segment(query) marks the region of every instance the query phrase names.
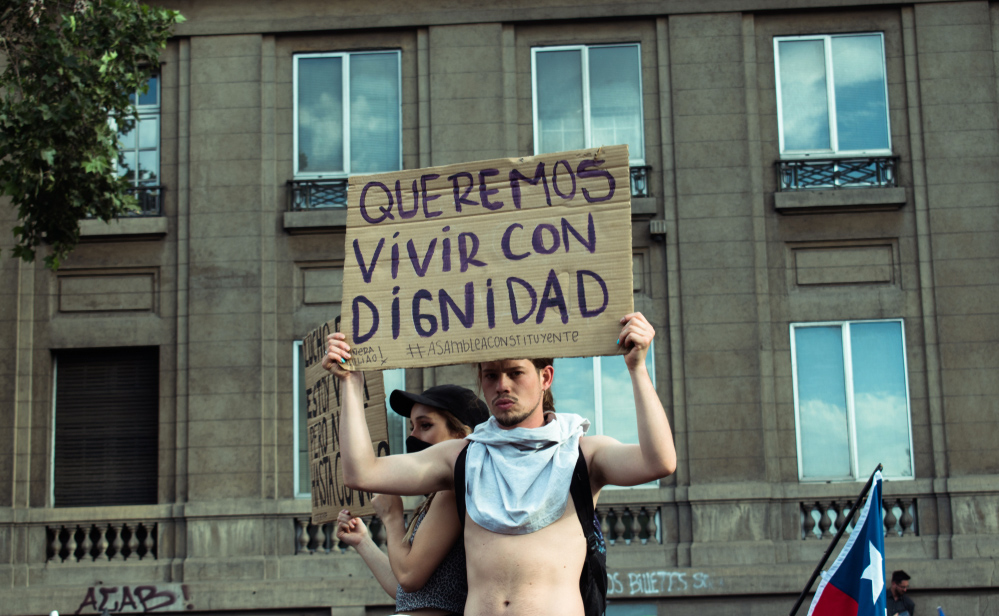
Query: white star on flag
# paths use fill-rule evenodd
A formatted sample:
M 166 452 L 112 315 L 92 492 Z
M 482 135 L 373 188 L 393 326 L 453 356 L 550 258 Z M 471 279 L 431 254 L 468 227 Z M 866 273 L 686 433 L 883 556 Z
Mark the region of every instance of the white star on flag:
M 862 579 L 869 579 L 872 584 L 872 602 L 876 603 L 884 587 L 883 572 L 883 559 L 881 554 L 876 548 L 872 542 L 869 541 L 870 563 L 861 576 Z

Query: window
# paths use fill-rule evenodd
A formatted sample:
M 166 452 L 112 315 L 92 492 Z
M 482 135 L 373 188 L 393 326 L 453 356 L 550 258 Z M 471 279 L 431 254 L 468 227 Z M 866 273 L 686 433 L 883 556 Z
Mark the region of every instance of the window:
M 608 435 L 624 443 L 638 444 L 637 424 L 635 417 L 636 410 L 631 379 L 622 356 L 603 356 L 605 357 L 555 358 L 555 378 L 552 390 L 558 412 L 575 413 L 589 420 L 591 425 L 588 435 Z M 655 384 L 654 344 L 649 349 L 646 361 L 649 373 Z
M 387 172 L 401 169 L 401 87 L 400 54 L 397 50 L 380 52 L 299 54 L 294 57 L 294 172 L 296 179 L 345 178 L 352 174 Z
M 886 156 L 891 154 L 883 35 L 879 33 L 780 37 L 774 39 L 780 148 L 781 157 Z
M 311 496 L 311 483 L 309 461 L 306 405 L 305 366 L 302 341 L 294 341 L 293 346 L 293 391 L 294 397 L 293 414 L 295 427 L 294 432 L 294 477 L 296 498 L 307 498 Z M 403 451 L 403 444 L 407 435 L 405 423 L 405 419 L 389 410 L 387 414 L 390 452 L 399 453 Z M 388 405 L 388 395 L 395 389 L 405 389 L 405 371 L 402 369 L 382 371 L 386 396 L 386 405 Z
M 645 162 L 644 149 L 640 48 L 638 44 L 591 46 L 582 45 L 536 48 L 532 50 L 532 59 L 535 154 L 548 153 L 607 145 L 628 144 L 632 167 L 643 166 Z
M 157 502 L 158 471 L 159 377 L 158 348 L 68 349 L 55 354 L 53 462 L 53 505 L 57 507 L 99 506 L 153 504 Z
M 125 177 L 131 185 L 140 209 L 137 215 L 146 215 L 157 216 L 161 214 L 160 203 L 160 97 L 159 75 L 152 75 L 148 81 L 146 92 L 138 91 L 129 96 L 139 116 L 131 130 L 119 133 L 119 155 L 117 165 L 119 176 Z
M 388 399 L 394 390 L 406 390 L 405 369 L 395 369 L 382 371 L 385 394 L 385 401 L 387 412 L 387 429 L 389 437 L 389 445 L 391 453 L 403 453 L 405 449 L 405 441 L 409 434 L 408 420 L 392 410 Z
M 879 462 L 884 465 L 883 476 L 895 479 L 910 479 L 914 477 L 905 347 L 902 320 L 897 320 L 791 324 L 791 345 L 793 385 L 795 404 L 799 478 L 804 481 L 857 480 L 867 479 Z

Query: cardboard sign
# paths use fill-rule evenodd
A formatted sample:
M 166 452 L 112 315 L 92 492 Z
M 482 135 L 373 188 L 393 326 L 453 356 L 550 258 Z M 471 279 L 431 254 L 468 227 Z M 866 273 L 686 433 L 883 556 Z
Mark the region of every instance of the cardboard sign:
M 341 380 L 323 368 L 322 361 L 326 353 L 326 337 L 332 332 L 338 331 L 340 321 L 339 317 L 310 333 L 303 341 L 303 353 L 305 361 L 305 381 L 307 405 L 307 426 L 312 504 L 312 524 L 322 524 L 335 521 L 341 509 L 349 509 L 354 516 L 370 515 L 374 510 L 370 503 L 373 493 L 351 490 L 344 484 L 340 450 Z M 365 388 L 364 395 L 365 417 L 372 440 L 372 446 L 377 456 L 389 455 L 386 409 L 386 399 L 381 371 L 365 372 Z
M 633 310 L 630 175 L 627 146 L 615 146 L 512 159 L 504 159 L 349 178 L 343 325 L 352 352 L 349 369 L 382 369 L 432 366 L 515 358 L 611 355 L 621 352 L 616 343 L 620 318 Z

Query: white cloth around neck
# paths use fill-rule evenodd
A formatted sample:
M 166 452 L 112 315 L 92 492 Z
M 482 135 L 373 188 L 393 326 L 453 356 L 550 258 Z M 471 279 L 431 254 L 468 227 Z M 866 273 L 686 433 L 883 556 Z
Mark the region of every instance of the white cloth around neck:
M 470 442 L 467 449 L 465 485 L 467 513 L 474 522 L 489 531 L 505 534 L 528 534 L 544 528 L 560 518 L 565 512 L 572 475 L 579 453 L 579 440 L 589 428 L 589 421 L 577 415 L 568 413 L 550 413 L 554 417 L 541 427 L 502 429 L 493 417 L 479 426 L 467 438 Z

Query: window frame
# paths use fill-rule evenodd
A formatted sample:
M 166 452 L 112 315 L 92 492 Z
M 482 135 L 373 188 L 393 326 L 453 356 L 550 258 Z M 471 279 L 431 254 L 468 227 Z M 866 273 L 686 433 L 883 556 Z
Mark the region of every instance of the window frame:
M 300 402 L 302 397 L 300 394 L 301 388 L 305 386 L 300 377 L 300 372 L 304 372 L 304 368 L 301 364 L 303 340 L 294 340 L 292 346 L 292 369 L 293 378 L 292 389 L 293 411 L 293 465 L 294 499 L 311 499 L 311 489 L 307 492 L 301 492 L 300 487 L 300 476 L 301 470 L 300 452 L 301 442 L 300 433 L 303 420 L 307 421 L 306 409 L 301 408 Z
M 49 464 L 49 472 L 48 501 L 47 506 L 54 509 L 56 505 L 55 493 L 56 473 L 56 456 L 57 446 L 56 433 L 58 417 L 57 412 L 58 382 L 58 375 L 59 363 L 57 354 L 53 354 L 51 390 L 52 392 L 50 442 L 50 451 L 47 457 Z
M 125 152 L 133 152 L 135 156 L 135 176 L 130 182 L 132 189 L 153 188 L 162 185 L 161 165 L 162 137 L 162 77 L 159 72 L 155 72 L 149 76 L 149 80 L 156 79 L 156 102 L 152 104 L 138 104 L 142 94 L 140 88 L 131 94 L 136 101 L 131 106 L 138 116 L 131 131 L 139 131 L 143 120 L 155 119 L 157 125 L 156 152 L 155 156 L 156 164 L 156 176 L 154 181 L 142 181 L 140 172 L 140 153 L 144 150 L 138 146 L 138 134 L 136 134 L 134 147 L 126 149 L 118 138 L 118 148 L 119 156 Z M 111 119 L 111 125 L 117 136 L 121 135 L 115 121 Z M 114 165 L 115 173 L 118 174 L 118 160 L 114 159 Z
M 816 34 L 773 37 L 773 44 L 777 114 L 779 156 L 781 160 L 796 160 L 820 158 L 855 158 L 892 156 L 891 111 L 888 93 L 888 75 L 885 48 L 884 32 L 852 32 L 832 34 Z M 873 35 L 878 36 L 880 40 L 881 59 L 884 81 L 885 123 L 888 145 L 887 149 L 851 150 L 840 150 L 837 123 L 837 114 L 835 102 L 835 80 L 833 70 L 832 39 Z M 830 149 L 786 151 L 785 146 L 785 136 L 779 46 L 781 42 L 819 40 L 823 41 L 824 64 L 826 81 L 826 98 L 828 109 L 828 123 L 830 143 Z
M 885 479 L 896 480 L 915 480 L 915 458 L 913 446 L 911 396 L 908 369 L 907 347 L 905 339 L 905 324 L 903 318 L 891 318 L 887 319 L 865 319 L 811 322 L 793 322 L 789 324 L 796 448 L 798 477 L 800 483 L 822 483 L 863 481 L 867 476 L 867 471 L 859 469 L 859 458 L 856 437 L 855 393 L 853 383 L 852 343 L 850 333 L 850 326 L 854 324 L 873 323 L 898 323 L 901 331 L 901 353 L 905 392 L 906 415 L 911 476 L 885 475 Z M 843 373 L 845 390 L 850 468 L 851 476 L 804 477 L 799 390 L 798 379 L 796 329 L 840 326 L 843 355 Z
M 629 166 L 634 167 L 646 166 L 646 145 L 644 107 L 644 88 L 641 59 L 641 42 L 622 42 L 620 43 L 583 44 L 541 46 L 531 47 L 532 122 L 534 155 L 540 155 L 541 137 L 539 132 L 538 109 L 537 53 L 565 51 L 580 51 L 581 73 L 581 87 L 583 94 L 583 118 L 584 148 L 595 147 L 592 143 L 589 66 L 589 50 L 595 48 L 626 47 L 635 47 L 638 52 L 638 82 L 639 94 L 638 98 L 640 135 L 642 152 L 640 157 L 635 157 L 634 153 L 629 151 Z
M 403 169 L 403 116 L 402 112 L 403 100 L 401 49 L 369 49 L 349 51 L 294 53 L 292 59 L 292 85 L 293 101 L 292 154 L 293 176 L 295 180 L 346 179 L 352 175 L 351 169 L 350 130 L 350 64 L 352 55 L 369 54 L 394 54 L 396 58 L 397 77 L 396 86 L 399 98 L 398 121 L 399 128 L 397 170 L 388 169 L 374 173 L 388 172 Z M 311 58 L 333 58 L 338 57 L 343 59 L 341 75 L 342 100 L 343 151 L 344 170 L 340 172 L 332 172 L 326 171 L 318 172 L 300 171 L 299 166 L 299 60 Z

